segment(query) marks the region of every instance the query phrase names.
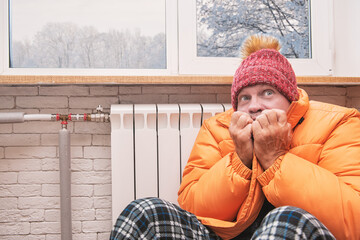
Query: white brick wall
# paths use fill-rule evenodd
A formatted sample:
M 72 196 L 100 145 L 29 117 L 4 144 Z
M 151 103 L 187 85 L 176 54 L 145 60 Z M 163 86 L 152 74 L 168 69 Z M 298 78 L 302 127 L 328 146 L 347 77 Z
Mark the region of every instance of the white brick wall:
M 0 240 L 60 240 L 60 205 L 58 132 L 60 128 L 60 122 L 28 122 L 12 124 L 0 124 Z M 191 102 L 195 103 L 230 102 L 230 85 L 183 85 L 70 85 L 60 86 L 54 85 L 0 86 L 0 112 L 51 113 L 89 113 L 101 103 L 108 112 L 111 104 L 124 103 L 182 103 Z M 72 203 L 73 240 L 103 240 L 108 239 L 111 228 L 111 196 L 110 123 L 70 122 L 67 127 L 71 133 Z M 360 92 L 358 86 L 347 87 L 321 86 L 304 86 L 313 98 L 337 102 L 349 106 L 360 108 Z

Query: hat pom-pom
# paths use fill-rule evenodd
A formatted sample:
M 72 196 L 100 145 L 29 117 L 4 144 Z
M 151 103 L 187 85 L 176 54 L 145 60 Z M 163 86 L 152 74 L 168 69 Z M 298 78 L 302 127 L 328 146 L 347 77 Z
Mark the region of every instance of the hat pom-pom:
M 271 36 L 261 35 L 253 35 L 249 37 L 243 42 L 241 49 L 241 54 L 243 59 L 244 59 L 253 53 L 262 49 L 273 49 L 278 51 L 282 48 L 277 38 Z

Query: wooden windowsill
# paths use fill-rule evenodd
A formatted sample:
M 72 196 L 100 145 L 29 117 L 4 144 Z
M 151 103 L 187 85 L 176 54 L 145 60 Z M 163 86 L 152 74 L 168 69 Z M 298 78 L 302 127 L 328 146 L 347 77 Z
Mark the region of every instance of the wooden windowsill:
M 232 84 L 233 76 L 191 76 L 187 75 L 165 76 L 73 76 L 51 75 L 0 75 L 0 84 L 12 85 L 25 84 L 219 84 Z M 360 77 L 343 77 L 321 76 L 298 76 L 297 80 L 300 85 L 308 84 L 331 85 L 360 85 Z

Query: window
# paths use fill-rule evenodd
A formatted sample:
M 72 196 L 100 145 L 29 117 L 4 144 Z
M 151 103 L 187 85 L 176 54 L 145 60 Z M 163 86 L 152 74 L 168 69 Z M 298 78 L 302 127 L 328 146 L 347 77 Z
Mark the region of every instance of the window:
M 255 0 L 106 0 L 102 1 L 82 0 L 73 1 L 69 0 L 58 1 L 52 0 L 0 0 L 0 10 L 3 16 L 0 20 L 1 29 L 0 50 L 0 74 L 14 74 L 43 75 L 48 74 L 65 75 L 154 75 L 193 74 L 216 75 L 232 75 L 240 63 L 239 48 L 243 40 L 250 34 L 263 33 L 273 35 L 281 39 L 282 52 L 291 62 L 297 75 L 330 75 L 332 66 L 331 43 L 331 27 L 332 1 L 326 0 Z
M 10 68 L 99 68 L 166 69 L 165 5 L 163 0 L 154 0 L 150 2 L 145 0 L 124 0 L 120 1 L 108 0 L 101 1 L 71 0 L 54 1 L 44 0 L 16 0 L 10 2 L 10 14 L 11 18 L 10 27 Z
M 282 52 L 291 62 L 297 75 L 331 75 L 331 52 L 330 48 L 331 24 L 331 1 L 321 0 L 314 1 L 308 0 L 295 0 L 291 1 L 281 0 L 191 0 L 181 0 L 179 4 L 179 63 L 180 73 L 206 73 L 219 75 L 233 73 L 240 62 L 239 49 L 242 42 L 246 37 L 252 34 L 270 34 L 279 38 L 282 45 Z
M 291 1 L 277 0 L 208 0 L 196 0 L 196 33 L 197 57 L 239 57 L 239 49 L 246 36 L 259 33 L 264 34 L 270 34 L 279 39 L 282 43 L 282 54 L 288 58 L 311 58 L 311 48 L 310 41 L 311 37 L 310 26 L 310 4 L 309 0 L 295 0 Z
M 166 12 L 171 12 L 171 4 L 166 4 L 166 0 L 105 0 L 101 1 L 79 0 L 75 1 L 69 0 L 58 1 L 52 0 L 2 0 L 5 15 L 9 14 L 8 19 L 4 19 L 9 35 L 4 48 L 9 60 L 5 59 L 5 68 L 10 72 L 22 72 L 53 73 L 66 72 L 70 74 L 80 72 L 110 72 L 117 74 L 126 74 L 131 73 L 140 75 L 143 73 L 168 74 L 172 71 L 171 60 L 173 52 L 167 49 L 176 47 L 176 32 L 166 28 L 166 23 L 172 21 L 171 15 L 167 16 Z

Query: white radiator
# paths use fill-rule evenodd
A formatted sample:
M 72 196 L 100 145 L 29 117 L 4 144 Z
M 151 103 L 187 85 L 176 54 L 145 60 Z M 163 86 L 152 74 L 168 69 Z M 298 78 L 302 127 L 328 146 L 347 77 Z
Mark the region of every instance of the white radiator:
M 112 215 L 114 223 L 120 213 L 132 200 L 147 197 L 158 197 L 177 204 L 177 192 L 179 188 L 183 169 L 186 164 L 196 137 L 201 126 L 202 121 L 216 114 L 231 108 L 231 104 L 143 104 L 129 105 L 120 104 L 111 106 L 111 151 L 112 173 Z

